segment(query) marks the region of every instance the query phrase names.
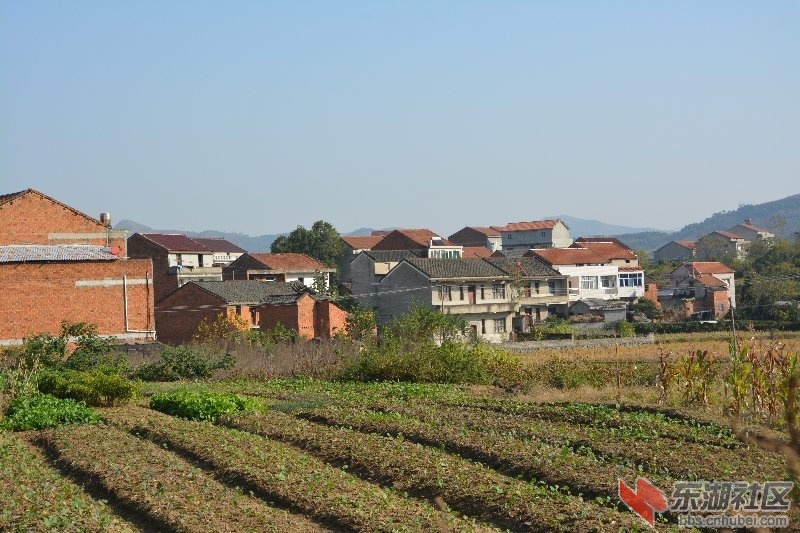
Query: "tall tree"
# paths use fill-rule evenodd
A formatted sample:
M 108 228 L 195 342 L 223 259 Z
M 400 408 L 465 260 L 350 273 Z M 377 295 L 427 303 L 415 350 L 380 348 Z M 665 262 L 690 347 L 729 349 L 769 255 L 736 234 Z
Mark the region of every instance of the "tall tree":
M 339 260 L 344 254 L 346 250 L 344 244 L 341 240 L 338 232 L 331 223 L 320 220 L 314 223 L 310 229 L 300 226 L 288 234 L 280 236 L 273 243 L 270 250 L 274 253 L 282 253 L 291 252 L 304 253 L 320 261 L 330 268 L 336 268 Z

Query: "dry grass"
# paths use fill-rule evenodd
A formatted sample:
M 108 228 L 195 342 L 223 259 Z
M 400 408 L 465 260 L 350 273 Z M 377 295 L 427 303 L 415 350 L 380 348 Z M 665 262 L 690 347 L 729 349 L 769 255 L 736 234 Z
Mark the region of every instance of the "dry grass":
M 729 343 L 731 336 L 729 332 L 713 332 L 709 333 L 697 333 L 657 335 L 655 345 L 594 347 L 562 349 L 544 349 L 520 355 L 520 359 L 527 365 L 553 359 L 596 361 L 657 361 L 662 352 L 666 354 L 672 353 L 677 356 L 698 350 L 706 350 L 716 359 L 729 357 Z M 746 330 L 738 332 L 737 343 L 772 343 L 779 342 L 787 345 L 790 351 L 796 351 L 800 346 L 800 332 L 751 332 Z

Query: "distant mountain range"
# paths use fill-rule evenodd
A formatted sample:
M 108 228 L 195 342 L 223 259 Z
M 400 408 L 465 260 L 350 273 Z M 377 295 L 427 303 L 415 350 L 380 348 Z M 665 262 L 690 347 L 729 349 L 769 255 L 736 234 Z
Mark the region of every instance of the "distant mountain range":
M 122 220 L 115 225 L 115 229 L 125 229 L 129 230 L 129 235 L 135 233 L 176 233 L 183 234 L 190 237 L 219 238 L 223 238 L 236 245 L 250 252 L 269 252 L 273 241 L 282 234 L 253 236 L 237 233 L 208 230 L 200 232 L 185 230 L 154 229 L 147 226 L 131 220 Z
M 699 237 L 718 230 L 727 230 L 738 224 L 742 223 L 747 219 L 752 219 L 753 224 L 769 230 L 779 238 L 788 239 L 793 239 L 795 234 L 800 231 L 800 193 L 782 199 L 759 204 L 744 205 L 735 210 L 716 213 L 701 222 L 690 224 L 673 233 L 660 231 L 630 232 L 613 234 L 633 249 L 644 249 L 652 251 L 673 240 L 695 240 Z
M 551 219 L 560 219 L 568 225 L 573 238 L 584 236 L 612 236 L 617 237 L 633 249 L 644 249 L 652 251 L 673 240 L 695 240 L 699 237 L 717 230 L 726 230 L 750 218 L 754 225 L 766 228 L 782 238 L 791 238 L 796 232 L 800 232 L 800 193 L 783 199 L 755 205 L 744 205 L 735 210 L 716 213 L 701 222 L 690 224 L 675 232 L 666 232 L 648 228 L 640 228 L 608 224 L 600 221 L 583 219 L 567 215 L 555 215 L 544 218 Z M 115 229 L 127 229 L 131 232 L 180 233 L 192 237 L 221 237 L 251 252 L 268 252 L 274 240 L 282 234 L 251 236 L 245 234 L 208 230 L 200 232 L 184 230 L 157 230 L 131 220 L 123 220 L 116 224 Z M 345 235 L 369 235 L 374 228 L 361 227 Z M 395 228 L 382 228 L 390 230 Z

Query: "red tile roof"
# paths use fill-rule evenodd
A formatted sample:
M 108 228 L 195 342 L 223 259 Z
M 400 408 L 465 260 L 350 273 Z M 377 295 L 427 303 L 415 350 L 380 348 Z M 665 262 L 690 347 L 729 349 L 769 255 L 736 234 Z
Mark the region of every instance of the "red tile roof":
M 211 249 L 182 234 L 141 233 L 141 236 L 160 246 L 170 252 L 189 252 L 212 253 Z
M 619 272 L 640 272 L 644 270 L 641 266 L 619 266 L 618 269 Z
M 516 231 L 524 231 L 546 229 L 553 229 L 560 221 L 563 225 L 563 222 L 559 220 L 543 220 L 541 221 L 517 222 L 508 224 L 502 227 L 498 227 L 499 230 L 507 232 Z
M 535 249 L 525 254 L 534 254 L 550 265 L 566 265 L 589 264 L 607 264 L 609 261 L 591 250 L 583 248 L 566 248 L 564 249 L 554 248 L 548 249 Z
M 467 258 L 486 258 L 491 257 L 491 252 L 484 246 L 464 246 L 462 252 L 462 257 Z
M 700 274 L 721 274 L 734 273 L 734 271 L 722 263 L 716 262 L 693 262 L 687 264 Z
M 695 241 L 685 240 L 680 240 L 676 241 L 672 241 L 684 247 L 692 250 L 696 250 L 697 244 Z
M 341 240 L 343 241 L 354 250 L 368 250 L 370 249 L 384 238 L 384 235 L 370 235 L 368 236 L 340 236 Z
M 500 232 L 499 228 L 495 227 L 468 227 L 471 229 L 478 232 L 483 234 L 489 237 L 500 237 Z
M 637 259 L 637 256 L 629 250 L 615 243 L 611 242 L 579 241 L 572 244 L 570 248 L 580 249 L 581 248 L 588 249 L 609 260 L 616 259 L 632 260 Z
M 373 249 L 380 250 L 400 250 L 418 248 L 427 248 L 432 240 L 442 240 L 435 245 L 456 246 L 452 243 L 442 238 L 431 230 L 422 228 L 424 229 L 398 229 L 391 232 L 378 243 L 373 246 Z
M 729 239 L 734 240 L 744 240 L 744 238 L 736 234 L 727 231 L 723 231 L 717 230 L 719 231 L 714 231 L 713 233 L 721 235 Z
M 264 265 L 265 269 L 273 270 L 292 271 L 315 271 L 328 269 L 324 264 L 303 253 L 255 253 L 249 255 Z
M 727 285 L 721 280 L 710 274 L 701 274 L 698 276 L 696 276 L 693 278 L 699 281 L 705 286 L 708 287 L 727 287 Z

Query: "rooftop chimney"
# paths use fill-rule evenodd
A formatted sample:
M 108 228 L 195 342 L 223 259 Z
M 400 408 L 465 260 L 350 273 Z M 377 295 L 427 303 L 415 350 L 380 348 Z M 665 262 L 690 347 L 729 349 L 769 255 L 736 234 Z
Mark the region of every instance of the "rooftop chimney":
M 752 218 L 748 218 L 745 220 L 746 224 L 751 225 L 752 225 Z

